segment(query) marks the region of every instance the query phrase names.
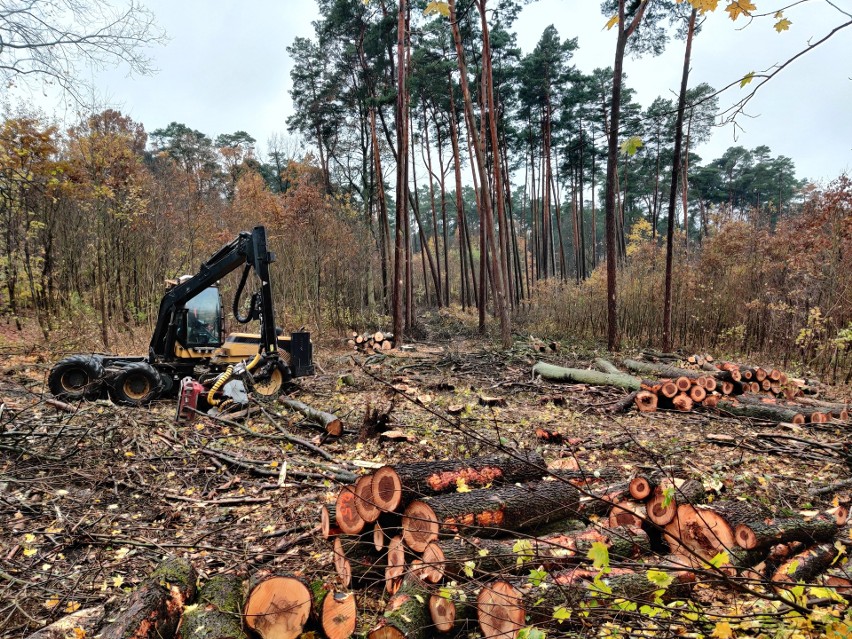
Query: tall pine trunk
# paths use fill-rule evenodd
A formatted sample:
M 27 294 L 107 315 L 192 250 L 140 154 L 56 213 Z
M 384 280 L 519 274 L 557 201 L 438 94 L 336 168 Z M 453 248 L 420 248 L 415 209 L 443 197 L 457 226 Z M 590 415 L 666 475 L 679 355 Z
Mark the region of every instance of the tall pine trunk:
M 673 241 L 675 208 L 681 160 L 681 150 L 683 134 L 683 125 L 692 43 L 694 33 L 697 10 L 693 9 L 690 14 L 685 50 L 682 76 L 675 127 L 675 137 L 670 191 L 668 205 L 667 243 L 666 250 L 665 285 L 664 303 L 663 348 L 669 352 L 672 348 L 672 285 Z

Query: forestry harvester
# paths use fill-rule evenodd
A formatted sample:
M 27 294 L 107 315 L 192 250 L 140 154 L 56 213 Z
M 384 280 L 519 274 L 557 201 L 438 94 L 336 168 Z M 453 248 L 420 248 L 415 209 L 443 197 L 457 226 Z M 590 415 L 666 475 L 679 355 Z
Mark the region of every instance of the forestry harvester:
M 216 407 L 222 400 L 222 392 L 232 380 L 242 380 L 257 396 L 274 398 L 291 378 L 313 374 L 312 347 L 309 333 L 302 331 L 279 337 L 274 321 L 269 266 L 276 258 L 267 248 L 265 227 L 257 226 L 250 232 L 242 232 L 203 263 L 196 275 L 182 277 L 169 288 L 162 299 L 147 356 L 75 355 L 61 360 L 50 371 L 47 383 L 52 394 L 64 400 L 93 399 L 107 392 L 117 402 L 130 405 L 142 405 L 162 396 L 180 395 L 181 403 L 188 402 L 193 409 L 199 397 Z M 225 337 L 224 310 L 217 282 L 240 266 L 244 267 L 232 307 L 235 319 L 242 324 L 258 319 L 261 333 L 231 333 Z M 255 287 L 246 316 L 240 315 L 240 300 L 252 270 Z

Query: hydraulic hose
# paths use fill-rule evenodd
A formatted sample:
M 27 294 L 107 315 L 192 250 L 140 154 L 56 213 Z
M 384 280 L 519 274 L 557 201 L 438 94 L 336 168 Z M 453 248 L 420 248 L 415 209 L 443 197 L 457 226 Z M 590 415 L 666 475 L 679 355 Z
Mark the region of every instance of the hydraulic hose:
M 210 390 L 207 397 L 208 404 L 215 406 L 219 405 L 221 400 L 214 399 L 214 394 L 229 380 L 233 373 L 234 365 L 230 365 L 216 380 Z
M 233 376 L 234 366 L 230 365 L 216 380 L 210 390 L 207 396 L 208 403 L 212 406 L 218 406 L 222 401 L 214 398 L 214 394 Z M 262 360 L 262 354 L 258 353 L 249 364 L 246 365 L 245 370 L 249 371 L 256 367 L 258 363 Z

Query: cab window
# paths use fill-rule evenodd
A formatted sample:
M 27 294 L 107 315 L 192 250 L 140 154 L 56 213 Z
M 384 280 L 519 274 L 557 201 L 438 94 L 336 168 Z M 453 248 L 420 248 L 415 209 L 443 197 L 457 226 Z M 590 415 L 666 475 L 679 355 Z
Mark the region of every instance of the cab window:
M 218 288 L 210 286 L 186 303 L 186 335 L 185 346 L 189 348 L 221 345 L 221 303 Z

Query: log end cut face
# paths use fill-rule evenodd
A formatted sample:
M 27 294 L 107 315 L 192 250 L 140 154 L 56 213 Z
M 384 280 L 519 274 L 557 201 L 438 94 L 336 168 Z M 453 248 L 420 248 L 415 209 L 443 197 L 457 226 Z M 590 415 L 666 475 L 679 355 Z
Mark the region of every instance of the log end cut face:
M 365 522 L 370 523 L 375 522 L 379 517 L 382 512 L 379 507 L 373 496 L 373 479 L 371 475 L 366 475 L 359 478 L 354 485 L 354 491 L 356 495 L 355 506 L 358 513 Z
M 404 576 L 406 559 L 403 538 L 400 536 L 395 536 L 390 541 L 388 545 L 387 560 L 387 566 L 385 571 L 386 589 L 392 594 L 397 591 L 390 589 Z
M 444 571 L 445 555 L 438 544 L 434 542 L 430 542 L 423 552 L 422 558 L 423 564 L 422 579 L 428 583 L 437 584 L 444 578 Z
M 450 599 L 443 597 L 438 594 L 432 594 L 430 597 L 428 607 L 435 629 L 439 632 L 445 633 L 451 631 L 454 626 L 456 618 L 456 608 L 454 602 Z
M 502 581 L 497 581 L 483 587 L 477 598 L 477 615 L 480 628 L 486 639 L 514 639 L 520 629 L 524 626 L 525 616 L 525 611 L 522 601 L 522 594 L 508 582 Z
M 416 552 L 423 552 L 429 543 L 437 539 L 439 531 L 439 522 L 434 510 L 425 502 L 417 500 L 409 505 L 402 518 L 403 538 L 407 545 Z
M 350 587 L 352 576 L 350 561 L 346 558 L 344 549 L 340 538 L 336 538 L 333 545 L 333 563 L 335 570 L 341 581 L 342 585 L 346 588 Z
M 264 639 L 294 639 L 300 635 L 311 613 L 312 601 L 311 593 L 305 584 L 296 578 L 288 577 L 274 577 L 261 582 L 250 594 L 244 614 L 247 625 Z
M 402 487 L 400 479 L 395 470 L 389 466 L 384 466 L 376 471 L 372 477 L 372 492 L 374 502 L 381 511 L 388 512 L 394 512 L 399 508 L 402 498 Z
M 360 533 L 366 523 L 359 513 L 356 506 L 357 496 L 354 487 L 348 486 L 341 490 L 338 496 L 336 504 L 336 520 L 338 525 L 342 532 L 352 535 Z
M 354 593 L 333 592 L 328 594 L 323 601 L 321 620 L 323 631 L 328 639 L 348 639 L 355 631 L 357 620 L 356 603 Z

